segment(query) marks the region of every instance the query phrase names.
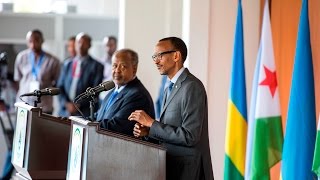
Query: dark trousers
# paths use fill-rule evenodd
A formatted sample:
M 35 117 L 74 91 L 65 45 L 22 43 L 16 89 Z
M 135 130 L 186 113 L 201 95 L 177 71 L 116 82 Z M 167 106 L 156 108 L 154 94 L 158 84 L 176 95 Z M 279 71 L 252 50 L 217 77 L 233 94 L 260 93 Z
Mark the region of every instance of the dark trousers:
M 171 156 L 167 154 L 166 163 L 166 179 L 169 180 L 203 180 L 205 179 L 202 165 L 201 158 L 198 156 L 181 156 L 179 157 L 175 156 Z

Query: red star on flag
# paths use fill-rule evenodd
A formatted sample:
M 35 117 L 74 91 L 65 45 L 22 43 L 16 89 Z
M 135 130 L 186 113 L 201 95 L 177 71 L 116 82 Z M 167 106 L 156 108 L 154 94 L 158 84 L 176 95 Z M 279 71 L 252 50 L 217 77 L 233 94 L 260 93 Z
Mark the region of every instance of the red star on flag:
M 271 94 L 273 98 L 277 87 L 277 82 L 276 71 L 272 71 L 265 66 L 264 67 L 265 75 L 266 75 L 265 79 L 261 82 L 260 83 L 259 85 L 263 85 L 268 86 L 271 93 Z

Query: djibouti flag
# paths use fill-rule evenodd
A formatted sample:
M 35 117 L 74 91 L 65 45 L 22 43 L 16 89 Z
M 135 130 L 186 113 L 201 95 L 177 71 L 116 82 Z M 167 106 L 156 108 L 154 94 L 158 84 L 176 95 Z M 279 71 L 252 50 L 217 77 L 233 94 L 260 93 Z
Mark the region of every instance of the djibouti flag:
M 258 55 L 252 91 L 250 112 L 249 119 L 249 125 L 247 143 L 246 166 L 246 179 L 270 179 L 270 174 L 269 172 L 271 167 L 281 160 L 283 141 L 282 123 L 281 118 L 279 95 L 279 91 L 276 71 L 273 47 L 271 28 L 268 1 L 265 1 L 260 45 Z

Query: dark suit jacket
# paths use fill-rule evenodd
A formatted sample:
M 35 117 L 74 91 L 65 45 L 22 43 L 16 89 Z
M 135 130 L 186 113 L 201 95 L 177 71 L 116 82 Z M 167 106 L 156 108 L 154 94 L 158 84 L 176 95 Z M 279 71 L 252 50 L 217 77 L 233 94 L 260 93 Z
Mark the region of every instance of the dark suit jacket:
M 147 114 L 153 118 L 155 117 L 153 102 L 151 97 L 148 91 L 143 85 L 138 78 L 136 78 L 129 82 L 120 92 L 117 96 L 114 102 L 108 109 L 103 116 L 103 119 L 97 119 L 97 121 L 101 121 L 100 124 L 101 127 L 107 129 L 122 133 L 133 136 L 133 129 L 136 122 L 128 120 L 129 115 L 136 110 L 144 110 Z M 99 114 L 103 113 L 103 108 L 107 105 L 109 97 L 110 97 L 114 90 L 114 88 L 104 99 L 100 108 L 97 113 L 97 117 L 102 116 Z
M 76 92 L 76 96 L 84 92 L 89 87 L 94 87 L 98 85 L 102 82 L 103 76 L 103 70 L 104 68 L 102 64 L 95 60 L 89 55 L 81 64 L 81 72 L 79 80 L 77 85 Z M 63 64 L 62 68 L 58 82 L 57 87 L 59 87 L 61 91 L 59 97 L 60 108 L 59 113 L 60 116 L 68 116 L 70 115 L 67 111 L 65 105 L 66 102 L 72 102 L 69 97 L 69 91 L 71 87 L 72 81 L 72 59 L 67 59 Z M 87 118 L 90 114 L 89 103 L 88 101 L 83 101 L 79 103 L 80 109 L 84 114 Z M 98 108 L 98 104 L 96 103 L 95 107 Z M 77 113 L 72 115 L 81 115 Z
M 194 76 L 186 68 L 176 82 L 173 87 L 170 95 L 160 114 L 160 122 L 155 121 L 150 128 L 149 137 L 159 140 L 167 149 L 167 179 L 196 179 L 194 180 L 203 179 L 209 180 L 213 179 L 208 133 L 208 111 L 206 91 L 201 81 Z M 164 96 L 166 98 L 166 91 Z

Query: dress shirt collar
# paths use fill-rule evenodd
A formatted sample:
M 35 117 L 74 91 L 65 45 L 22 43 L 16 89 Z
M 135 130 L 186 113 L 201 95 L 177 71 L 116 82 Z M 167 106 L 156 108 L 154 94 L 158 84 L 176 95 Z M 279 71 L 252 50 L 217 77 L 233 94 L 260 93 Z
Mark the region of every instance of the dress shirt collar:
M 88 59 L 89 55 L 83 56 L 78 56 L 78 55 L 74 58 L 77 60 L 81 61 L 82 62 L 87 59 Z
M 117 91 L 119 93 L 127 86 L 125 85 L 121 86 L 115 85 L 115 90 L 113 91 Z
M 170 79 L 168 80 L 175 84 L 179 77 L 181 75 L 185 68 L 183 66 L 174 76 L 172 79 L 167 78 Z

